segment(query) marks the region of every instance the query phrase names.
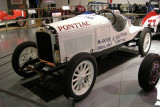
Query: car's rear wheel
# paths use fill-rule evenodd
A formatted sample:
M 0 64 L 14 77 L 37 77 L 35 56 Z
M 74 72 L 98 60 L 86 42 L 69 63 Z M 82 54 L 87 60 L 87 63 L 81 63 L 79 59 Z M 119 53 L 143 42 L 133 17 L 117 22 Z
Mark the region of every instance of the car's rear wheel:
M 25 19 L 24 17 L 18 17 L 17 20 L 19 20 L 15 23 L 20 27 L 23 27 L 26 23 L 26 21 L 21 21 Z
M 146 28 L 141 32 L 138 43 L 138 46 L 139 52 L 141 56 L 143 56 L 147 55 L 147 54 L 149 51 L 151 44 L 151 33 L 150 29 Z
M 24 69 L 22 68 L 24 64 L 31 60 L 38 58 L 38 54 L 37 49 L 35 42 L 29 41 L 25 41 L 27 42 L 24 42 L 17 46 L 13 53 L 12 60 L 12 65 L 15 72 L 19 75 L 23 77 L 30 77 L 36 74 L 36 73 L 25 68 Z
M 96 79 L 97 69 L 97 64 L 95 59 L 91 54 L 85 53 L 80 53 L 76 55 L 69 61 L 69 62 L 66 67 L 64 74 L 64 93 L 66 97 L 71 97 L 75 99 L 77 101 L 79 101 L 83 99 L 88 96 L 88 95 L 92 89 L 94 85 Z
M 153 89 L 157 83 L 159 79 L 160 71 L 160 56 L 157 54 L 156 54 L 151 53 L 147 55 L 142 62 L 139 69 L 138 77 L 138 81 L 141 88 L 145 91 L 149 91 Z

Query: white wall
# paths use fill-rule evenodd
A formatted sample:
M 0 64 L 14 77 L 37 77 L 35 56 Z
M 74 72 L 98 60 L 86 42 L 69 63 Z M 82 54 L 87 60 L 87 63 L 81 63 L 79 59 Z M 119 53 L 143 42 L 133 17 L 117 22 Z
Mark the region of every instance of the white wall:
M 145 3 L 150 1 L 148 0 L 127 0 L 129 1 L 125 0 L 113 0 L 113 3 L 119 3 L 123 4 L 128 3 L 128 1 L 132 4 L 136 3 L 137 4 L 147 4 Z
M 70 6 L 74 6 L 79 4 L 83 5 L 87 5 L 89 1 L 90 0 L 70 0 Z M 135 4 L 133 3 L 140 4 L 146 4 L 144 3 L 149 2 L 149 0 L 128 0 L 131 4 Z M 61 7 L 63 5 L 68 5 L 68 0 L 56 0 L 57 7 Z M 127 0 L 111 0 L 114 2 L 112 3 L 117 3 L 124 4 L 128 3 Z M 104 2 L 106 3 L 108 0 L 92 0 L 90 1 Z
M 68 5 L 68 0 L 57 0 L 55 1 L 56 3 L 56 7 L 58 8 L 62 8 L 62 6 L 64 6 Z
M 0 6 L 0 10 L 6 10 L 4 11 L 8 10 L 7 0 L 0 0 L 1 5 Z
M 70 4 L 71 6 L 80 5 L 87 5 L 89 0 L 70 0 Z

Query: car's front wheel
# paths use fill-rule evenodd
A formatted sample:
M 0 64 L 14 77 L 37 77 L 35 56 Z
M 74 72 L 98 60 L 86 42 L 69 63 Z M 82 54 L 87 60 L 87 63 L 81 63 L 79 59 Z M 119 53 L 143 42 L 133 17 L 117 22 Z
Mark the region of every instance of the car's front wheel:
M 13 53 L 12 58 L 12 66 L 15 72 L 19 75 L 23 77 L 30 77 L 36 74 L 36 73 L 25 68 L 23 70 L 23 65 L 27 63 L 28 61 L 38 58 L 38 54 L 37 50 L 36 43 L 31 41 L 28 41 L 24 42 L 17 46 Z
M 66 68 L 64 74 L 64 93 L 66 97 L 71 97 L 75 99 L 77 101 L 79 101 L 83 99 L 88 96 L 88 95 L 92 89 L 94 85 L 96 79 L 97 69 L 97 64 L 95 59 L 91 54 L 85 53 L 80 53 L 76 55 L 67 63 Z
M 25 19 L 24 17 L 18 17 L 17 20 L 19 20 L 15 23 L 20 27 L 23 27 L 26 23 L 26 21 L 21 21 Z
M 141 32 L 138 43 L 138 46 L 139 52 L 141 56 L 143 56 L 147 55 L 147 54 L 149 51 L 151 44 L 151 33 L 150 29 L 146 28 Z
M 149 91 L 153 89 L 157 83 L 159 79 L 160 73 L 160 56 L 157 54 L 151 53 L 147 55 L 143 60 L 140 66 L 138 76 L 138 81 L 141 88 L 145 91 Z

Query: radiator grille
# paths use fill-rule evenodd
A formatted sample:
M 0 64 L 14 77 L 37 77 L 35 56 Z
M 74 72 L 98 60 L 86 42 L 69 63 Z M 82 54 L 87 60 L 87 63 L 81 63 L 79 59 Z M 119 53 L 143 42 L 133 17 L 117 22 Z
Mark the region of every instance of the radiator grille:
M 39 58 L 50 62 L 53 62 L 53 54 L 52 49 L 51 38 L 49 34 L 44 32 L 37 32 L 36 35 L 37 40 L 37 44 L 38 50 Z

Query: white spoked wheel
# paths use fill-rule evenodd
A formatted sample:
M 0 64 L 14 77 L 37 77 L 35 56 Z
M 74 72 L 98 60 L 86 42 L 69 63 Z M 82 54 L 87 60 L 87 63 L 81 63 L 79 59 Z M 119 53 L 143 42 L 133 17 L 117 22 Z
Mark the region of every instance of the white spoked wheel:
M 72 79 L 72 88 L 73 92 L 77 95 L 82 95 L 89 89 L 91 84 L 93 80 L 94 73 L 94 69 L 93 64 L 89 61 L 86 60 L 86 61 L 81 62 L 77 67 L 74 72 Z
M 24 49 L 21 53 L 19 59 L 19 66 L 21 67 L 27 62 L 30 60 L 38 58 L 38 53 L 36 48 L 34 47 L 28 47 Z
M 70 97 L 74 98 L 77 101 L 79 101 L 83 99 L 88 96 L 94 85 L 96 79 L 96 75 L 98 70 L 97 69 L 97 64 L 95 59 L 91 54 L 87 53 L 80 53 L 71 58 L 71 59 L 66 66 L 64 74 L 64 93 L 67 98 Z
M 17 46 L 13 53 L 12 60 L 12 65 L 15 72 L 19 75 L 23 77 L 30 77 L 36 74 L 36 73 L 25 68 L 23 69 L 24 64 L 25 64 L 30 61 L 34 59 L 38 58 L 38 53 L 36 45 L 36 43 L 31 41 L 27 41 L 25 42 L 24 42 Z
M 139 52 L 141 56 L 144 56 L 148 54 L 151 44 L 151 33 L 150 29 L 146 28 L 141 32 L 138 43 L 138 46 Z
M 144 39 L 143 48 L 144 52 L 147 52 L 148 51 L 150 47 L 151 39 L 150 33 L 147 33 Z

